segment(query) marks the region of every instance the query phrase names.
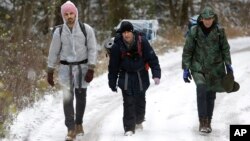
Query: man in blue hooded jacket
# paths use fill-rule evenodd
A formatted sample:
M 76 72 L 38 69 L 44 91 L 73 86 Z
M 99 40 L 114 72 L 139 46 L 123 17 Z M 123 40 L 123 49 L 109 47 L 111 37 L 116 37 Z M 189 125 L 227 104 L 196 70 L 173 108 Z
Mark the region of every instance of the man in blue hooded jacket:
M 136 127 L 142 128 L 142 123 L 145 117 L 145 109 L 146 105 L 145 94 L 150 84 L 149 79 L 149 75 L 148 71 L 145 67 L 146 61 L 150 67 L 152 72 L 152 76 L 155 83 L 157 85 L 160 83 L 161 71 L 158 59 L 153 49 L 145 37 L 140 35 L 140 33 L 134 31 L 133 25 L 127 21 L 123 21 L 114 40 L 114 44 L 111 49 L 108 69 L 109 71 L 108 76 L 109 82 L 109 86 L 113 92 L 117 92 L 117 79 L 118 81 L 118 87 L 122 90 L 124 111 L 123 118 L 123 124 L 126 136 L 134 134 Z M 141 46 L 140 49 L 137 47 Z

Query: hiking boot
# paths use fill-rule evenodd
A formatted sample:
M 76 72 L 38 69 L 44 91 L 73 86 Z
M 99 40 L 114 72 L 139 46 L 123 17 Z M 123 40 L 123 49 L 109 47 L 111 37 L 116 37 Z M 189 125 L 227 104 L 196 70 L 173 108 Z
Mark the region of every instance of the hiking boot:
M 74 130 L 69 130 L 67 136 L 66 137 L 66 141 L 73 141 L 75 137 L 75 135 L 76 135 Z
M 84 133 L 83 126 L 80 124 L 76 124 L 75 129 L 76 135 L 83 135 Z
M 138 130 L 143 130 L 143 126 L 141 122 L 140 124 L 136 124 L 135 129 Z
M 208 133 L 208 129 L 206 125 L 206 118 L 200 118 L 199 121 L 200 123 L 199 128 L 199 132 L 204 133 Z
M 207 126 L 206 124 L 207 128 L 207 133 L 211 133 L 212 132 L 211 123 L 211 119 L 207 119 Z
M 135 133 L 132 131 L 127 131 L 123 134 L 126 136 L 131 136 Z

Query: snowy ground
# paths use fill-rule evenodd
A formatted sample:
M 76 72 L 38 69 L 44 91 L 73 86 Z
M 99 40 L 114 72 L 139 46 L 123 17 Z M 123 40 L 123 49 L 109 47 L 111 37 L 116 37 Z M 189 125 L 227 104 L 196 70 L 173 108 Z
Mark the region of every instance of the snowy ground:
M 214 117 L 212 122 L 213 132 L 205 136 L 199 135 L 198 130 L 198 123 L 196 101 L 195 86 L 193 81 L 189 84 L 184 83 L 182 79 L 181 60 L 182 48 L 171 51 L 159 57 L 162 70 L 162 74 L 161 85 L 155 86 L 151 80 L 151 85 L 147 93 L 146 122 L 143 123 L 144 127 L 144 131 L 138 131 L 132 136 L 128 137 L 123 135 L 122 116 L 123 112 L 121 92 L 113 93 L 109 88 L 107 82 L 107 74 L 95 78 L 88 89 L 87 104 L 84 120 L 85 136 L 78 140 L 90 141 L 154 141 L 229 141 L 229 124 L 250 124 L 250 93 L 248 89 L 250 82 L 250 37 L 244 37 L 231 40 L 230 41 L 234 72 L 236 79 L 241 85 L 240 91 L 231 94 L 223 93 L 218 93 L 214 113 Z M 11 128 L 8 137 L 2 141 L 60 141 L 64 140 L 67 130 L 64 124 L 64 118 L 62 102 L 62 93 L 59 92 L 52 95 L 47 95 L 44 100 L 37 102 L 34 107 L 23 110 L 18 116 Z

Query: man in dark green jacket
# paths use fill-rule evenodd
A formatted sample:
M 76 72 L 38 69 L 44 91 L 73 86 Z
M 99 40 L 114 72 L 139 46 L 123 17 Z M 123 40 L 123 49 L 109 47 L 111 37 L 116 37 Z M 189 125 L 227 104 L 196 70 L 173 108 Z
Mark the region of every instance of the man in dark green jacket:
M 209 133 L 212 131 L 211 124 L 212 114 L 213 116 L 214 103 L 216 96 L 216 92 L 225 92 L 225 90 L 222 86 L 222 80 L 225 76 L 226 72 L 233 74 L 233 70 L 231 66 L 230 47 L 227 40 L 224 30 L 218 26 L 218 19 L 216 15 L 211 7 L 205 7 L 202 11 L 198 18 L 197 22 L 197 26 L 192 27 L 187 37 L 184 47 L 182 57 L 182 69 L 184 70 L 183 77 L 185 82 L 189 83 L 193 76 L 197 89 L 197 101 L 199 121 L 200 121 L 199 131 L 203 133 Z

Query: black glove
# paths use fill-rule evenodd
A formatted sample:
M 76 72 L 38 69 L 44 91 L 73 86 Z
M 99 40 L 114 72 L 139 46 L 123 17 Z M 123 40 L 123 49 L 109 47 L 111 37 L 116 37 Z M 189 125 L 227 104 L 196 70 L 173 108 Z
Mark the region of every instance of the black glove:
M 116 81 L 109 80 L 109 86 L 113 92 L 117 92 Z
M 191 81 L 192 79 L 189 69 L 184 69 L 183 76 L 184 82 L 186 83 L 190 83 L 190 79 Z
M 117 92 L 117 88 L 115 87 L 111 87 L 111 89 L 113 92 Z
M 53 87 L 55 84 L 54 85 L 53 74 L 55 72 L 51 71 L 48 71 L 47 74 L 47 82 Z

